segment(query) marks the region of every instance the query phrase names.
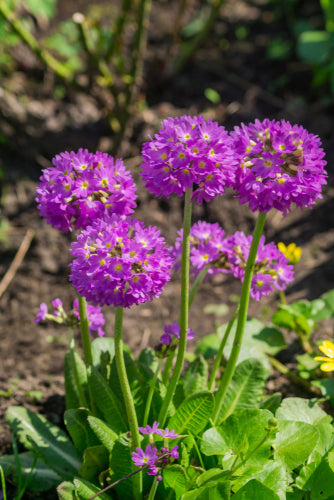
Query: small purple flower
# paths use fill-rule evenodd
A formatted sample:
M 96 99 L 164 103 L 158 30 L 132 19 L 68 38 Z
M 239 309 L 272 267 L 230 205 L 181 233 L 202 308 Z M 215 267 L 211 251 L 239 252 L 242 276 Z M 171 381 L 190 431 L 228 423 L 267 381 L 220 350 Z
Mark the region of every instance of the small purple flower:
M 159 197 L 165 196 L 169 198 L 172 192 L 181 197 L 186 189 L 195 185 L 193 197 L 200 205 L 203 201 L 208 201 L 224 193 L 226 187 L 234 186 L 237 157 L 230 146 L 231 141 L 225 128 L 210 120 L 206 120 L 201 116 L 194 117 L 183 116 L 179 118 L 168 118 L 162 122 L 162 127 L 152 140 L 143 145 L 142 153 L 144 161 L 141 174 L 148 190 Z
M 170 450 L 170 454 L 172 458 L 177 459 L 179 458 L 179 454 L 177 450 L 178 450 L 178 446 L 177 445 L 175 446 Z
M 88 326 L 90 335 L 96 332 L 99 337 L 103 337 L 105 333 L 102 328 L 105 323 L 104 317 L 100 307 L 87 304 L 87 314 Z M 73 312 L 76 317 L 79 318 L 79 302 L 76 298 L 73 304 Z
M 41 303 L 39 309 L 38 313 L 35 318 L 34 321 L 35 323 L 40 322 L 45 320 L 48 313 L 48 308 L 46 304 L 47 303 Z
M 254 211 L 267 212 L 273 208 L 281 211 L 284 216 L 291 211 L 293 203 L 300 208 L 305 207 L 312 208 L 316 199 L 321 198 L 322 185 L 326 183 L 326 176 L 324 154 L 319 137 L 308 133 L 303 127 L 291 124 L 285 120 L 279 121 L 265 119 L 262 123 L 258 120 L 247 126 L 243 124 L 235 129 L 230 135 L 232 139 L 234 149 L 239 158 L 239 166 L 237 170 L 235 187 L 240 199 L 240 204 L 249 203 L 250 209 Z
M 175 439 L 173 438 L 179 437 L 179 434 L 175 433 L 174 429 L 173 428 L 170 432 L 168 428 L 167 428 L 163 430 L 162 429 L 158 429 L 156 433 L 161 436 L 161 437 Z
M 147 425 L 144 427 L 138 427 L 138 429 L 143 435 L 152 434 L 156 434 L 159 426 L 159 423 L 155 421 L 152 426 Z
M 180 339 L 180 327 L 179 323 L 175 322 L 173 324 L 164 326 L 164 334 L 161 335 L 160 340 L 161 343 L 168 346 L 169 345 L 173 342 L 173 336 L 178 339 Z M 194 332 L 189 328 L 187 330 L 187 338 L 188 340 L 192 340 L 195 336 Z
M 73 230 L 87 227 L 94 218 L 102 217 L 106 213 L 116 213 L 122 215 L 130 215 L 136 206 L 136 188 L 131 175 L 120 159 L 115 160 L 109 155 L 98 152 L 94 154 L 80 148 L 77 152 L 65 152 L 58 155 L 53 159 L 53 166 L 44 170 L 38 187 L 36 200 L 42 217 L 55 228 L 65 233 Z
M 95 305 L 110 305 L 126 307 L 152 300 L 160 295 L 165 284 L 169 281 L 172 261 L 164 240 L 157 229 L 153 227 L 146 228 L 143 223 L 135 219 L 114 214 L 96 220 L 79 234 L 76 242 L 72 243 L 71 253 L 74 258 L 70 265 L 71 269 L 70 279 L 80 295 L 84 297 Z
M 150 445 L 147 445 L 145 451 L 138 447 L 136 448 L 137 452 L 138 453 L 134 452 L 132 454 L 132 459 L 135 465 L 140 467 L 141 466 L 147 465 L 154 466 L 154 464 L 158 457 L 157 454 L 157 448 L 154 447 Z

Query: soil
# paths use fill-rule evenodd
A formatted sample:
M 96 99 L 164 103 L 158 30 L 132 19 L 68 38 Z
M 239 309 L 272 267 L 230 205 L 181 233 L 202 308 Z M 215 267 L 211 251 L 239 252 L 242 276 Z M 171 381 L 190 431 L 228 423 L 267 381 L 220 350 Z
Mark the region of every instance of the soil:
M 333 179 L 334 135 L 332 124 L 333 100 L 327 88 L 313 89 L 309 83 L 312 77 L 311 70 L 297 59 L 292 51 L 287 59 L 273 60 L 266 57 L 268 45 L 278 36 L 289 39 L 283 17 L 276 16 L 271 2 L 226 1 L 217 20 L 212 34 L 176 78 L 161 81 L 158 70 L 166 48 L 176 2 L 153 1 L 147 53 L 145 61 L 143 93 L 148 106 L 134 118 L 132 130 L 122 145 L 121 153 L 138 186 L 138 204 L 137 217 L 160 228 L 167 241 L 172 244 L 182 221 L 182 204 L 179 199 L 157 200 L 146 191 L 138 174 L 141 144 L 158 129 L 160 121 L 167 116 L 200 113 L 217 120 L 229 130 L 239 123 L 265 118 L 286 119 L 300 124 L 322 138 L 328 162 L 328 185 L 324 188 L 323 197 L 312 211 L 295 211 L 284 218 L 277 212 L 269 213 L 265 231 L 266 238 L 274 241 L 295 242 L 303 249 L 302 261 L 296 266 L 295 280 L 287 293 L 288 302 L 302 298 L 311 300 L 334 287 L 334 183 Z M 61 425 L 64 408 L 63 360 L 66 349 L 66 331 L 50 323 L 37 325 L 32 321 L 41 302 L 49 303 L 59 296 L 68 310 L 76 296 L 68 281 L 69 246 L 71 240 L 46 224 L 39 216 L 34 199 L 41 168 L 49 166 L 53 155 L 65 150 L 75 150 L 82 147 L 92 150 L 107 150 L 110 146 L 110 130 L 104 113 L 91 97 L 78 93 L 56 100 L 46 93 L 43 81 L 26 71 L 17 70 L 14 75 L 7 75 L 4 88 L 11 88 L 17 98 L 16 107 L 10 106 L 0 113 L 0 130 L 6 133 L 6 142 L 1 163 L 4 176 L 2 188 L 2 218 L 9 223 L 6 240 L 0 242 L 0 276 L 4 277 L 29 228 L 33 230 L 33 239 L 19 267 L 0 298 L 1 323 L 0 330 L 0 454 L 11 452 L 11 435 L 4 418 L 6 407 L 13 405 L 24 405 L 47 416 L 53 422 Z M 176 277 L 167 285 L 161 299 L 126 310 L 124 321 L 125 339 L 135 353 L 147 345 L 154 346 L 165 323 L 178 320 L 179 281 Z M 227 320 L 203 314 L 204 305 L 224 303 L 232 307 L 234 295 L 240 293 L 240 285 L 228 276 L 216 276 L 214 280 L 204 284 L 197 296 L 191 312 L 190 324 L 198 337 L 214 332 L 215 322 Z M 251 234 L 256 216 L 234 199 L 231 192 L 194 210 L 193 222 L 200 219 L 220 223 L 228 235 L 239 229 Z M 268 384 L 268 392 L 281 392 L 285 395 L 310 396 L 274 370 Z M 249 315 L 269 319 L 278 303 L 278 296 L 274 294 L 259 304 L 252 300 Z M 286 337 L 289 347 L 279 357 L 292 370 L 296 367 L 295 356 L 302 352 L 294 334 Z M 79 7 L 76 2 L 62 1 L 54 25 Z M 204 90 L 214 88 L 221 95 L 221 102 L 214 106 L 205 98 Z M 332 338 L 332 323 L 320 325 L 315 338 Z M 113 335 L 113 311 L 105 308 L 106 333 Z M 246 26 L 249 34 L 245 40 L 235 36 L 241 26 Z M 25 88 L 25 99 L 18 98 Z M 81 9 L 85 8 L 88 2 L 81 2 Z M 66 16 L 61 8 L 66 4 Z

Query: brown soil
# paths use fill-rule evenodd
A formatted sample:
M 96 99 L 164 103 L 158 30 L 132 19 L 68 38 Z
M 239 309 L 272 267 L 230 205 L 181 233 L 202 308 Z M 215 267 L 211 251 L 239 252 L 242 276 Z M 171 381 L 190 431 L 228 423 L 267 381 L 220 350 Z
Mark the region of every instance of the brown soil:
M 302 125 L 322 138 L 327 155 L 329 179 L 323 198 L 312 211 L 295 211 L 284 218 L 278 213 L 270 213 L 265 228 L 266 237 L 274 241 L 295 242 L 303 248 L 303 258 L 296 268 L 296 280 L 287 293 L 288 302 L 298 298 L 314 299 L 334 286 L 334 188 L 333 179 L 334 135 L 332 126 L 333 102 L 316 99 L 313 90 L 304 86 L 311 76 L 309 70 L 291 56 L 289 60 L 273 61 L 266 58 L 266 46 L 284 30 L 279 22 L 268 24 L 267 18 L 273 19 L 268 4 L 229 0 L 224 6 L 213 35 L 197 53 L 180 75 L 168 82 L 159 82 L 154 70 L 165 47 L 164 33 L 168 32 L 171 15 L 166 2 L 158 2 L 153 11 L 145 73 L 147 107 L 134 121 L 133 132 L 122 145 L 122 154 L 138 185 L 139 202 L 136 216 L 149 224 L 157 225 L 169 243 L 173 243 L 182 219 L 182 205 L 178 199 L 157 200 L 146 191 L 138 174 L 141 145 L 149 133 L 153 134 L 162 119 L 168 116 L 201 113 L 216 119 L 228 129 L 239 123 L 266 118 L 283 118 Z M 63 358 L 66 351 L 66 331 L 51 324 L 37 325 L 32 321 L 41 302 L 51 303 L 54 298 L 60 297 L 68 309 L 76 296 L 67 279 L 70 238 L 51 228 L 39 217 L 34 200 L 36 187 L 41 170 L 57 152 L 85 147 L 93 151 L 109 148 L 109 131 L 105 118 L 92 99 L 82 94 L 76 94 L 57 101 L 47 96 L 37 99 L 38 84 L 27 73 L 17 72 L 15 88 L 31 85 L 25 105 L 17 104 L 26 110 L 21 122 L 16 116 L 15 135 L 10 135 L 2 161 L 2 168 L 5 173 L 2 196 L 2 217 L 9 221 L 8 240 L 0 243 L 0 276 L 4 276 L 29 227 L 35 231 L 32 243 L 12 281 L 0 298 L 1 323 L 0 328 L 0 391 L 13 391 L 0 397 L 0 454 L 10 452 L 10 432 L 4 421 L 5 409 L 11 405 L 24 405 L 47 416 L 54 423 L 61 424 L 64 409 Z M 177 321 L 179 282 L 176 276 L 167 286 L 160 300 L 126 310 L 124 321 L 125 339 L 135 352 L 147 345 L 154 346 L 166 322 Z M 205 283 L 197 296 L 191 312 L 190 325 L 199 337 L 212 332 L 217 318 L 202 313 L 205 305 L 211 303 L 233 305 L 231 298 L 240 292 L 239 284 L 225 276 L 219 276 L 212 282 Z M 224 197 L 194 209 L 194 221 L 204 219 L 210 222 L 219 222 L 228 234 L 240 229 L 250 234 L 254 226 L 255 216 L 245 207 L 240 207 L 230 192 Z M 269 391 L 308 396 L 274 371 L 269 384 Z M 260 304 L 251 302 L 250 316 L 270 318 L 279 298 L 273 295 Z M 281 358 L 290 367 L 295 366 L 295 355 L 302 352 L 294 336 L 289 335 L 289 347 Z M 213 87 L 221 96 L 222 102 L 214 108 L 204 96 L 204 89 Z M 246 24 L 251 32 L 246 41 L 236 39 L 235 29 Z M 113 310 L 105 309 L 106 333 L 113 335 Z M 327 323 L 317 333 L 317 337 L 328 338 L 332 336 L 331 324 Z M 33 390 L 42 392 L 42 401 L 36 401 L 26 393 Z M 166 22 L 165 31 L 156 29 L 157 22 Z M 288 76 L 285 84 L 278 79 L 283 75 Z M 2 131 L 5 127 L 3 115 L 0 121 Z

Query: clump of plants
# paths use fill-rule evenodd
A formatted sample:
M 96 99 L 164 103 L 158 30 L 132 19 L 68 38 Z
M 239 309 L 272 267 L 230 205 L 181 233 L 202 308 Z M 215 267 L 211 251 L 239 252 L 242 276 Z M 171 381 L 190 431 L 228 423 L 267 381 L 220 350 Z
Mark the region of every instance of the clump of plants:
M 68 435 L 41 416 L 22 407 L 10 407 L 7 412 L 7 419 L 15 436 L 28 451 L 0 458 L 4 473 L 18 482 L 18 499 L 27 490 L 45 490 L 56 487 L 59 499 L 208 499 L 262 500 L 332 498 L 334 494 L 334 430 L 331 417 L 312 400 L 263 395 L 269 363 L 267 354 L 274 356 L 285 345 L 281 331 L 246 317 L 250 298 L 258 301 L 276 290 L 282 293 L 294 277 L 293 264 L 281 249 L 262 235 L 267 213 L 278 209 L 284 216 L 295 207 L 312 208 L 326 182 L 324 152 L 319 138 L 300 126 L 268 119 L 237 127 L 230 133 L 217 123 L 199 116 L 165 119 L 159 132 L 143 146 L 141 173 L 147 189 L 157 197 L 179 196 L 184 199 L 183 225 L 172 248 L 168 248 L 159 230 L 133 217 L 136 204 L 135 185 L 123 162 L 104 154 L 83 150 L 57 155 L 51 167 L 44 170 L 37 191 L 37 202 L 41 215 L 54 227 L 64 232 L 72 231 L 70 279 L 79 296 L 73 310 L 66 314 L 60 299 L 53 300 L 53 315 L 46 303 L 42 303 L 35 321 L 52 320 L 69 326 L 69 350 L 65 358 L 66 411 L 64 417 Z M 171 276 L 179 268 L 181 273 L 179 318 L 177 322 L 162 326 L 163 333 L 157 346 L 145 348 L 136 359 L 123 341 L 122 321 L 127 309 L 159 297 Z M 217 273 L 231 273 L 241 284 L 240 300 L 226 325 L 219 327 L 216 335 L 203 337 L 194 349 L 195 356 L 189 364 L 185 363 L 187 343 L 196 339 L 196 332 L 189 328 L 188 319 L 193 300 L 202 282 Z M 252 237 L 240 231 L 228 236 L 219 225 L 202 221 L 192 224 L 192 206 L 224 195 L 225 188 L 232 188 L 241 204 L 247 203 L 258 216 Z M 104 336 L 101 306 L 114 307 L 114 338 Z M 79 355 L 73 340 L 72 328 L 80 325 L 84 359 Z

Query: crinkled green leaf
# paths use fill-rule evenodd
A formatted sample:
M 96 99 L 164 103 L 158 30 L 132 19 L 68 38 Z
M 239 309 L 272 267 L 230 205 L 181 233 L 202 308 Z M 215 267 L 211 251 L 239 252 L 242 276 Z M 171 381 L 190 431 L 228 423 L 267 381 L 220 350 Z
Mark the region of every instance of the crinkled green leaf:
M 73 357 L 70 352 L 65 353 L 64 365 L 65 389 L 66 409 L 76 409 L 82 406 L 81 400 L 78 387 L 79 383 L 81 387 L 88 407 L 88 399 L 89 401 L 88 395 L 86 366 L 78 353 L 74 352 Z M 77 378 L 75 375 L 76 372 Z
M 110 468 L 111 482 L 114 482 L 124 477 L 133 472 L 131 452 L 129 442 L 129 436 L 126 434 L 122 434 L 115 442 L 113 448 L 111 452 L 109 466 Z M 122 498 L 126 499 L 130 490 L 131 492 L 132 485 L 131 478 L 125 480 L 118 484 L 115 488 L 118 498 L 122 499 Z
M 212 415 L 214 404 L 213 394 L 208 391 L 201 391 L 203 392 L 196 393 L 187 398 L 178 408 L 175 413 L 170 419 L 168 423 L 168 427 L 175 430 L 179 434 L 184 434 L 189 433 L 193 435 L 199 434 L 203 429 Z
M 19 440 L 27 449 L 38 453 L 38 457 L 65 479 L 72 478 L 76 471 L 81 465 L 81 461 L 75 448 L 63 430 L 48 421 L 42 416 L 22 407 L 11 407 L 7 409 L 6 418 L 13 432 Z
M 75 478 L 73 481 L 75 488 L 75 499 L 82 500 L 88 500 L 95 494 L 100 492 L 102 488 L 96 486 L 88 481 L 84 479 Z M 110 500 L 110 496 L 106 493 L 101 493 L 97 498 L 100 500 Z
M 268 373 L 263 364 L 255 358 L 250 358 L 243 361 L 237 366 L 232 379 L 229 385 L 219 414 L 218 423 L 219 424 L 235 411 L 247 408 L 257 408 L 260 400 Z
M 29 490 L 36 491 L 45 491 L 55 487 L 63 479 L 56 472 L 48 467 L 45 463 L 38 459 L 36 461 L 34 453 L 30 452 L 24 452 L 19 454 L 20 469 L 23 482 L 25 483 L 29 477 Z M 5 455 L 0 457 L 0 465 L 3 469 L 5 476 L 12 476 L 13 480 L 17 483 L 17 469 L 14 455 Z
M 89 411 L 83 408 L 75 410 L 67 410 L 64 415 L 64 421 L 67 429 L 75 445 L 77 450 L 82 454 L 87 447 L 94 446 L 100 444 L 94 433 L 93 433 L 87 420 L 89 415 Z
M 103 445 L 99 445 L 86 448 L 83 455 L 83 463 L 78 472 L 81 477 L 87 480 L 92 481 L 97 479 L 100 473 L 108 468 L 109 456 L 109 452 Z
M 107 450 L 111 451 L 113 447 L 114 443 L 118 436 L 108 424 L 102 420 L 96 417 L 92 416 L 88 416 L 87 420 L 93 432 L 99 440 L 106 448 Z

